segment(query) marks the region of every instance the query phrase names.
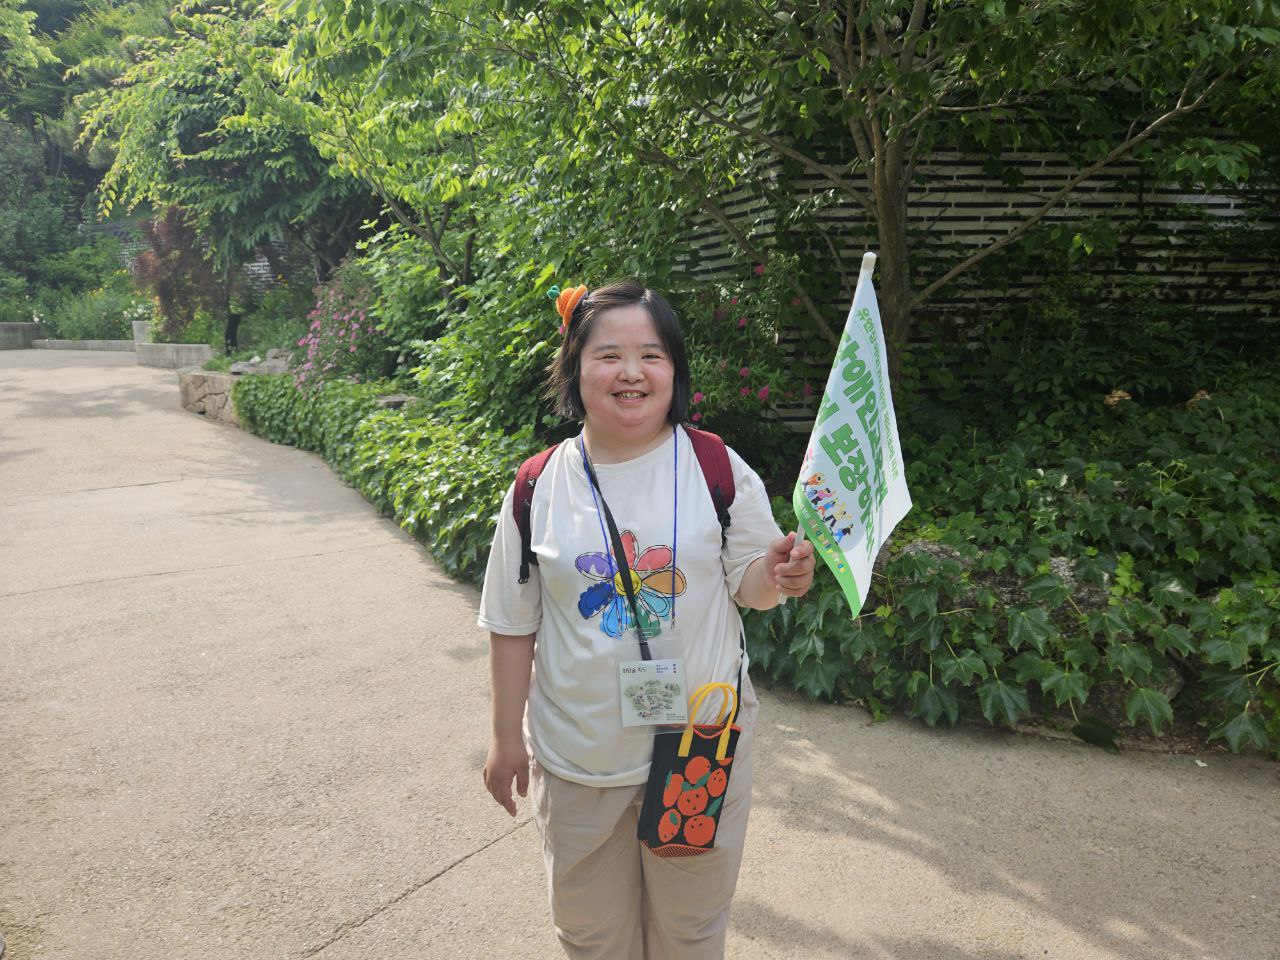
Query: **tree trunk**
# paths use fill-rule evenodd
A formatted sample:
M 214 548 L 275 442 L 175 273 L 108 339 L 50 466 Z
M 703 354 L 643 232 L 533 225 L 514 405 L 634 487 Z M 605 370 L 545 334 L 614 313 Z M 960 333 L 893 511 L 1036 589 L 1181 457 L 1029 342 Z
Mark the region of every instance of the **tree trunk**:
M 876 163 L 874 196 L 880 246 L 878 262 L 880 281 L 878 285 L 878 300 L 887 347 L 891 380 L 895 386 L 899 383 L 900 355 L 911 335 L 911 289 L 909 253 L 907 230 L 908 225 L 906 168 L 901 141 L 887 141 Z
M 224 346 L 225 352 L 229 354 L 238 348 L 238 331 L 242 316 L 239 310 L 229 310 L 227 314 L 224 337 Z

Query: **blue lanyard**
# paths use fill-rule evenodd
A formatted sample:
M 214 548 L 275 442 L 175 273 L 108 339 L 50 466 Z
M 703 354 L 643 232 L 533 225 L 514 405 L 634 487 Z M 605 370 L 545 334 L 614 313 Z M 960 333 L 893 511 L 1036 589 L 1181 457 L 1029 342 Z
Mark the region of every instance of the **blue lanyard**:
M 678 530 L 678 487 L 679 483 L 678 464 L 678 429 L 673 427 L 673 523 L 671 577 L 671 624 L 674 629 L 676 618 L 676 585 Z M 615 575 L 621 571 L 622 566 L 612 549 L 605 529 L 600 501 L 597 496 L 596 485 L 592 482 L 593 472 L 588 460 L 582 435 L 579 435 L 579 446 L 603 541 L 605 548 L 605 555 L 610 558 Z M 638 636 L 644 639 L 638 622 L 634 625 Z

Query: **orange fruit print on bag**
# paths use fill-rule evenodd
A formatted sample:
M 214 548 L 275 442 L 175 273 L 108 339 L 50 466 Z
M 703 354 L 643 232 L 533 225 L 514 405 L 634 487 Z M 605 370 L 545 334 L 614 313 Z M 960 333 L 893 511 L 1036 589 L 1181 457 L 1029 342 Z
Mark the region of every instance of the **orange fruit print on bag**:
M 727 786 L 728 778 L 725 770 L 719 768 L 712 771 L 708 779 L 706 788 L 711 797 L 718 797 L 723 794 Z
M 676 773 L 669 774 L 666 786 L 663 796 L 663 806 L 668 808 L 674 806 L 679 798 L 684 786 L 684 779 L 680 774 Z
M 694 846 L 701 847 L 707 846 L 711 841 L 715 833 L 716 823 L 711 817 L 700 815 L 690 818 L 685 824 L 684 835 L 687 842 Z
M 688 783 L 695 786 L 707 775 L 711 768 L 710 760 L 702 756 L 694 756 L 688 762 L 685 768 L 685 778 Z
M 687 817 L 701 814 L 707 807 L 709 796 L 706 787 L 698 787 L 684 792 L 678 798 L 677 805 L 680 812 Z

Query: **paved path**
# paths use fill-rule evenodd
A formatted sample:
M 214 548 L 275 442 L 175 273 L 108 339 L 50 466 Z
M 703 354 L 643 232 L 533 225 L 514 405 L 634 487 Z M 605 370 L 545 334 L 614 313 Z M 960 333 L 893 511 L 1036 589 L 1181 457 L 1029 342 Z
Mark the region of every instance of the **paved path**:
M 445 578 L 423 550 L 334 477 L 321 460 L 181 411 L 174 373 L 135 366 L 132 355 L 0 351 L 0 928 L 13 960 L 183 960 L 208 957 L 391 960 L 559 957 L 545 905 L 539 842 L 524 805 L 514 822 L 487 799 L 478 778 L 487 729 L 486 639 L 474 625 L 478 594 Z M 872 726 L 858 709 L 804 704 L 780 692 L 763 692 L 756 801 L 728 951 L 739 960 L 874 958 L 905 960 L 1202 960 L 1272 960 L 1280 955 L 1280 766 L 1258 758 L 1107 754 L 1081 746 L 973 730 L 945 733 L 900 720 Z

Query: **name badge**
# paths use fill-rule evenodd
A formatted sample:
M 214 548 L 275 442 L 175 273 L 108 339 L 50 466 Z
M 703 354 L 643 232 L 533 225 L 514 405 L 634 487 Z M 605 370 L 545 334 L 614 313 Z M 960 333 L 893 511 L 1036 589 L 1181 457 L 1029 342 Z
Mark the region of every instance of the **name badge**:
M 688 699 L 683 661 L 679 659 L 655 659 L 620 662 L 619 667 L 623 727 L 665 724 L 686 724 L 688 720 L 687 704 Z

